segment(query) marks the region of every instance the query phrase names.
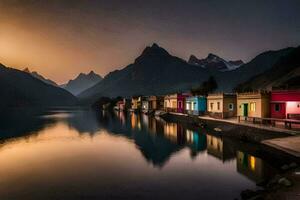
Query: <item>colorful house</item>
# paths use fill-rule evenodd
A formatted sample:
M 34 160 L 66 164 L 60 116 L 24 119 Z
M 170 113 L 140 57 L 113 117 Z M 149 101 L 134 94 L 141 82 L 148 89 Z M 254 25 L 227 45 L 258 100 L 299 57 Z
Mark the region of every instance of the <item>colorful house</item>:
M 114 109 L 118 111 L 121 111 L 121 108 L 123 104 L 123 101 L 121 100 L 122 101 L 118 101 L 115 106 Z
M 207 107 L 208 115 L 215 118 L 228 118 L 236 116 L 237 106 L 236 107 L 237 103 L 236 94 L 229 94 L 223 93 L 220 93 L 216 94 L 209 94 L 207 97 Z
M 149 110 L 149 99 L 148 101 L 149 97 L 145 96 L 143 97 L 141 97 L 142 105 L 142 111 L 144 112 L 148 112 Z
M 164 107 L 165 111 L 169 112 L 173 112 L 184 113 L 185 109 L 185 99 L 191 94 L 185 93 L 175 93 L 177 94 L 166 95 L 164 98 Z
M 178 93 L 177 96 L 177 112 L 180 113 L 184 113 L 185 111 L 185 104 L 186 98 L 191 96 L 191 94 L 187 93 Z
M 171 95 L 166 95 L 164 98 L 164 110 L 167 112 L 177 112 L 177 94 L 169 94 Z
M 149 104 L 149 110 L 153 111 L 154 110 L 163 110 L 164 106 L 164 97 L 162 96 L 151 96 L 148 98 Z
M 259 92 L 239 93 L 237 95 L 237 115 L 245 117 L 245 118 L 250 117 L 266 118 L 270 117 L 270 105 L 269 107 L 270 101 L 270 93 L 268 92 L 263 91 Z
M 189 96 L 191 97 L 186 97 L 185 102 L 185 111 L 187 114 L 194 115 L 199 115 L 205 113 L 206 109 L 206 105 L 207 105 L 206 101 L 206 97 L 202 96 Z
M 141 110 L 142 102 L 142 98 L 139 96 L 134 96 L 136 97 L 132 97 L 131 104 L 131 110 L 133 111 L 137 111 Z
M 276 90 L 271 92 L 271 109 L 271 117 L 274 118 L 283 118 L 281 119 L 287 118 L 296 119 L 300 119 L 300 90 Z
M 146 97 L 142 97 L 142 111 L 147 113 L 150 112 L 154 111 L 155 110 L 163 110 L 164 106 L 164 97 L 160 96 L 148 96 Z
M 129 109 L 130 109 L 130 100 L 124 98 L 123 100 L 117 102 L 115 108 L 117 110 L 121 111 L 125 111 Z

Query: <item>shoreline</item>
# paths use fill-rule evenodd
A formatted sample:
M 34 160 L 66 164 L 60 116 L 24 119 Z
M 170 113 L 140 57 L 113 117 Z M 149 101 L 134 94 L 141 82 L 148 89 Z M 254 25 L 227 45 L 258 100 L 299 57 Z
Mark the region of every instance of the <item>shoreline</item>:
M 263 141 L 267 140 L 294 137 L 290 134 L 276 131 L 261 129 L 260 128 L 231 123 L 226 123 L 226 121 L 204 119 L 199 117 L 193 117 L 168 113 L 160 117 L 163 119 L 170 122 L 178 122 L 190 128 L 207 130 L 210 134 L 214 135 L 239 141 L 237 149 L 246 149 L 254 155 L 268 160 L 276 165 L 280 168 L 280 172 L 273 177 L 261 183 L 256 184 L 263 189 L 251 190 L 248 189 L 241 192 L 241 199 L 265 199 L 269 200 L 276 199 L 282 200 L 287 199 L 298 199 L 300 196 L 300 158 L 288 152 L 270 145 L 265 144 Z
M 228 121 L 222 120 L 206 118 L 195 116 L 190 116 L 178 114 L 168 113 L 160 116 L 161 118 L 170 121 L 177 121 L 183 123 L 190 124 L 201 127 L 203 125 L 210 131 L 213 133 L 224 136 L 228 136 L 244 141 L 255 143 L 260 143 L 264 140 L 284 137 L 293 136 L 287 132 L 283 132 L 272 130 L 262 129 L 258 127 L 248 126 L 243 125 L 245 124 L 232 123 Z

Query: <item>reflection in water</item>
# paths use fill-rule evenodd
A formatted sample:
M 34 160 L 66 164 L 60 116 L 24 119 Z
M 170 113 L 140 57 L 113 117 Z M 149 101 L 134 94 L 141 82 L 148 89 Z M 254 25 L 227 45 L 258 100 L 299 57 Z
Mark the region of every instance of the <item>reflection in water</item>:
M 212 155 L 222 160 L 223 161 L 225 161 L 233 159 L 235 156 L 235 151 L 232 147 L 231 145 L 226 145 L 226 140 L 220 137 L 216 137 L 211 135 L 207 135 L 207 152 Z
M 278 171 L 266 163 L 261 159 L 244 152 L 238 151 L 237 152 L 237 168 L 238 172 L 239 172 L 255 182 L 259 182 L 269 178 L 274 174 Z
M 132 129 L 136 129 L 141 130 L 141 120 L 140 115 L 139 115 L 132 113 L 131 116 L 131 125 Z
M 11 136 L 16 133 L 17 138 L 2 140 L 0 147 L 0 195 L 1 199 L 118 199 L 122 198 L 135 199 L 233 199 L 239 196 L 240 190 L 255 188 L 255 181 L 268 177 L 272 172 L 265 161 L 237 149 L 228 139 L 213 136 L 198 128 L 188 128 L 181 124 L 167 122 L 159 118 L 150 117 L 146 115 L 128 114 L 120 112 L 108 113 L 100 113 L 79 110 L 71 112 L 48 113 L 33 119 L 27 118 L 29 126 L 14 132 L 13 128 L 8 129 L 0 125 L 0 134 L 11 132 Z

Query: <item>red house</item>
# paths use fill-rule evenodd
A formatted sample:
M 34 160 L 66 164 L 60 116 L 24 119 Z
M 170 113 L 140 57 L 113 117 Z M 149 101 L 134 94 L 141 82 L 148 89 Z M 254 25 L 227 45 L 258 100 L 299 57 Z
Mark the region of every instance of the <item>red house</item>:
M 277 90 L 279 91 L 273 90 L 271 96 L 271 117 L 274 118 L 289 118 L 300 119 L 300 90 Z
M 180 113 L 184 113 L 185 111 L 185 104 L 186 98 L 190 96 L 190 94 L 188 93 L 178 93 L 177 96 L 177 112 Z

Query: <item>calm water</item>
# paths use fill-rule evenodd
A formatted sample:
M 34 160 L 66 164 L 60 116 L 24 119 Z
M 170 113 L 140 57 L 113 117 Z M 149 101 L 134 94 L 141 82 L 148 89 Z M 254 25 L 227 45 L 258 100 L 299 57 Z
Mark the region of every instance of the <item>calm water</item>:
M 267 162 L 240 149 L 238 144 L 228 139 L 214 136 L 201 129 L 191 130 L 180 124 L 167 122 L 158 118 L 153 118 L 143 115 L 116 113 L 97 113 L 79 110 L 75 111 L 61 111 L 49 112 L 34 118 L 19 113 L 17 117 L 1 119 L 0 133 L 3 138 L 0 145 L 0 199 L 232 199 L 239 198 L 241 190 L 257 188 L 256 184 L 277 170 Z

